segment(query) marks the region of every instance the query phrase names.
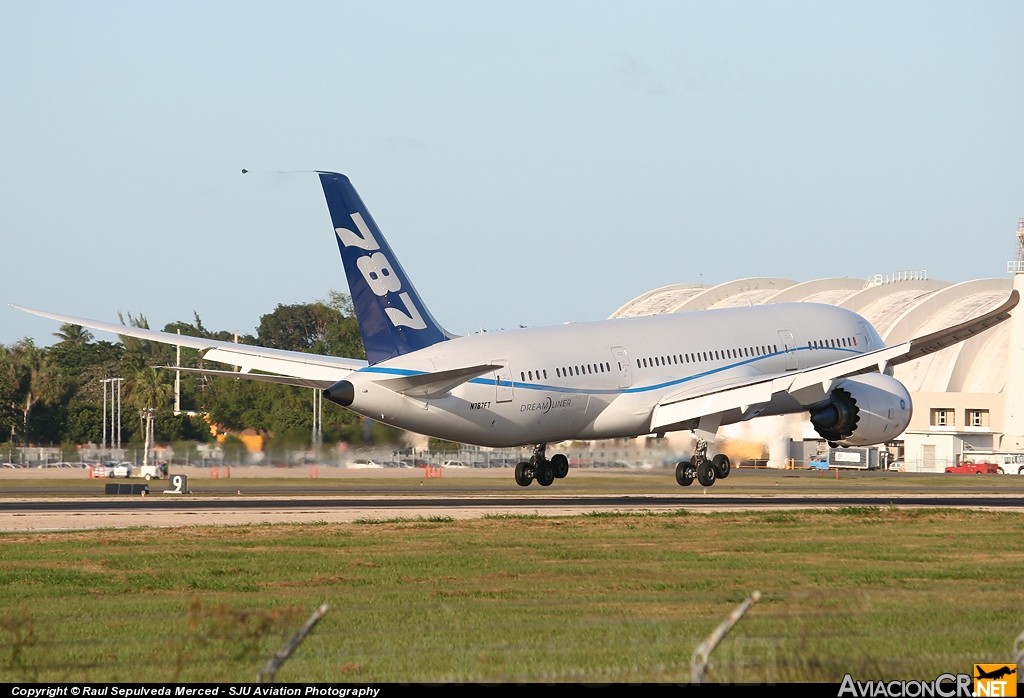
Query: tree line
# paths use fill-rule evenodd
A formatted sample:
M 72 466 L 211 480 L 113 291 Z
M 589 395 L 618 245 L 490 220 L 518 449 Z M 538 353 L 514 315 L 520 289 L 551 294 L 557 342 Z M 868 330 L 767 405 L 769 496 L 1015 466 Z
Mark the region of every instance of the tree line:
M 224 432 L 238 432 L 250 428 L 264 435 L 272 447 L 300 447 L 310 443 L 312 434 L 312 389 L 229 378 L 182 373 L 180 393 L 182 414 L 173 415 L 174 372 L 156 367 L 176 365 L 175 347 L 121 335 L 118 342 L 99 341 L 84 327 L 66 324 L 53 334 L 59 341 L 48 347 L 39 347 L 29 337 L 0 348 L 0 440 L 15 445 L 72 445 L 101 442 L 103 431 L 103 379 L 122 377 L 122 443 L 143 442 L 143 415 L 148 408 L 155 411 L 155 440 L 163 442 L 212 440 L 211 425 Z M 326 299 L 300 304 L 282 305 L 262 316 L 255 334 L 237 335 L 238 343 L 352 358 L 366 358 L 350 297 L 332 290 Z M 325 401 L 323 428 L 325 441 L 362 441 L 361 417 Z M 207 330 L 196 312 L 192 322 L 178 321 L 163 326 L 164 332 L 236 342 L 235 332 Z M 181 347 L 182 367 L 225 369 L 224 365 L 204 361 L 197 350 Z M 399 432 L 375 424 L 372 439 L 395 440 Z M 127 315 L 121 323 L 149 330 L 147 317 Z

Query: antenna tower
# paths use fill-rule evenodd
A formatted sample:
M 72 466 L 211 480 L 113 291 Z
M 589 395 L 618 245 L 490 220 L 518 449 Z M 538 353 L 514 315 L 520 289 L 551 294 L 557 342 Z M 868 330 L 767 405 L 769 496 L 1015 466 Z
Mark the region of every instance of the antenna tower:
M 1017 244 L 1016 244 L 1014 260 L 1007 262 L 1007 273 L 1024 273 L 1024 218 L 1019 218 L 1016 234 Z

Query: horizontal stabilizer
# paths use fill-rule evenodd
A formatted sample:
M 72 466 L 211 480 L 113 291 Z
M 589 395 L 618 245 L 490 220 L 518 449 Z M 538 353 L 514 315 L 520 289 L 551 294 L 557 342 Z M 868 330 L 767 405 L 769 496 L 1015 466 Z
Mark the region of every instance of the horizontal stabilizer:
M 456 387 L 480 375 L 503 368 L 501 365 L 483 364 L 470 367 L 427 373 L 411 376 L 405 376 L 375 381 L 376 384 L 398 393 L 412 397 L 429 399 L 439 397 L 449 392 Z
M 187 373 L 252 380 L 280 384 L 319 389 L 325 389 L 331 386 L 335 381 L 323 380 L 316 380 L 285 376 L 228 371 L 167 366 L 159 366 L 160 369 L 179 371 Z

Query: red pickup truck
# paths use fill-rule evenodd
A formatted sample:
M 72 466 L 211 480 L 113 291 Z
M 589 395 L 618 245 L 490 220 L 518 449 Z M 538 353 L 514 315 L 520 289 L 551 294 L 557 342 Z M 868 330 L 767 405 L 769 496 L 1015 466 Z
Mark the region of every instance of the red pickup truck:
M 946 473 L 988 474 L 1003 474 L 1002 468 L 994 464 L 984 462 L 980 463 L 966 462 L 962 462 L 955 466 L 950 466 L 945 468 Z

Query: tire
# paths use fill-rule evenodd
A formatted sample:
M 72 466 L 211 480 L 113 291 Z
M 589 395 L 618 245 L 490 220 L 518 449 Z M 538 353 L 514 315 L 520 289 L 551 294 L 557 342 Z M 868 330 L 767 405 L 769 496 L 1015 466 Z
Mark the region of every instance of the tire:
M 716 479 L 724 479 L 728 477 L 731 471 L 731 463 L 729 458 L 723 454 L 719 454 L 713 457 L 712 463 L 715 469 Z
M 532 483 L 533 477 L 529 477 L 527 474 L 527 470 L 532 466 L 527 462 L 520 462 L 515 469 L 515 480 L 517 484 L 524 487 L 528 486 Z
M 567 476 L 569 469 L 569 463 L 567 458 L 562 454 L 555 454 L 551 460 L 551 464 L 554 469 L 554 477 L 560 479 L 561 479 Z
M 150 481 L 151 480 L 151 476 L 148 474 L 144 476 L 144 478 L 146 481 Z
M 716 478 L 715 468 L 711 462 L 703 459 L 697 467 L 697 477 L 698 481 L 702 486 L 707 487 L 714 485 Z
M 675 471 L 676 482 L 681 486 L 690 486 L 693 481 L 692 464 L 688 461 L 684 461 L 677 464 Z
M 1005 474 L 1004 468 L 1000 467 L 998 468 L 997 469 L 997 473 L 1001 475 Z
M 1017 474 L 1020 475 L 1024 475 L 1024 466 L 1022 466 L 1018 469 Z
M 535 477 L 540 485 L 546 487 L 551 485 L 555 479 L 555 473 L 551 462 L 547 461 L 535 469 L 536 473 Z

